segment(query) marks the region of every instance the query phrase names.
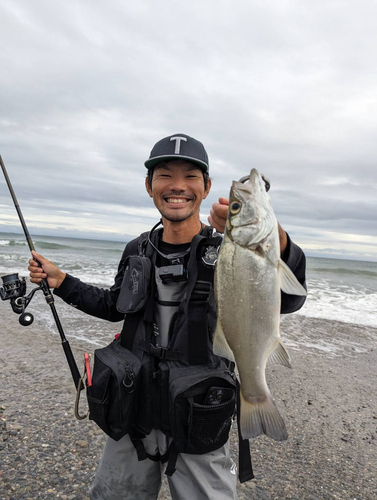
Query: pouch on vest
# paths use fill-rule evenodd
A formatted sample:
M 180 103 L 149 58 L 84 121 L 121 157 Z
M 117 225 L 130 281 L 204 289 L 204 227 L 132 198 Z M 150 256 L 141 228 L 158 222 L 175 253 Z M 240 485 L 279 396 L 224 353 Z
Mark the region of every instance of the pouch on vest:
M 135 408 L 137 402 L 139 386 L 141 363 L 134 354 L 120 345 L 120 340 L 115 340 L 110 345 L 94 351 L 94 366 L 92 380 L 92 385 L 87 387 L 87 396 L 89 408 L 89 418 L 95 421 L 98 426 L 109 436 L 116 441 L 131 431 L 134 422 Z
M 149 296 L 152 264 L 150 259 L 143 255 L 133 255 L 127 257 L 124 264 L 125 270 L 121 288 L 117 303 L 117 310 L 122 313 L 125 314 L 142 310 L 145 306 L 150 297 Z
M 203 454 L 216 450 L 227 442 L 233 417 L 235 413 L 236 395 L 236 383 L 233 373 L 226 369 L 213 368 L 196 366 L 194 367 L 174 368 L 170 369 L 170 404 L 171 430 L 174 444 L 178 453 Z

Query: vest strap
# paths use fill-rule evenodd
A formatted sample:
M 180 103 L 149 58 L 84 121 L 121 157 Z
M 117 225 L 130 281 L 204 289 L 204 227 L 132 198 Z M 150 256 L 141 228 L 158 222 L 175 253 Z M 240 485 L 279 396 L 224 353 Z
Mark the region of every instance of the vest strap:
M 170 477 L 173 475 L 176 470 L 176 464 L 178 456 L 178 452 L 176 446 L 172 443 L 171 443 L 166 454 L 168 458 L 168 464 L 165 471 L 165 474 Z
M 210 244 L 219 243 L 219 238 L 207 237 L 210 230 L 208 228 L 206 236 L 196 235 L 193 240 L 191 246 L 191 255 L 187 266 L 188 272 L 188 276 L 187 295 L 188 299 L 187 312 L 187 339 L 189 364 L 192 365 L 204 364 L 208 363 L 211 354 L 209 350 L 209 338 L 207 314 L 208 310 L 208 300 L 212 290 L 213 268 L 206 266 L 202 261 L 201 254 L 204 242 L 206 247 Z
M 142 433 L 138 431 L 134 430 L 129 435 L 132 442 L 136 450 L 138 458 L 138 461 L 142 461 L 148 458 L 142 439 L 146 437 L 143 433 Z
M 120 334 L 120 344 L 125 348 L 132 351 L 138 324 L 140 317 L 140 313 L 130 313 L 126 315 L 124 322 L 122 330 Z
M 138 461 L 142 461 L 148 459 L 154 462 L 158 462 L 165 463 L 170 459 L 171 448 L 174 447 L 170 444 L 166 452 L 161 455 L 158 451 L 156 455 L 152 455 L 146 452 L 144 444 L 142 439 L 146 437 L 145 435 L 135 430 L 130 438 L 136 450 L 138 458 Z M 178 452 L 174 462 L 174 470 L 171 472 L 174 473 L 175 471 L 175 466 L 178 454 Z
M 237 378 L 237 422 L 239 445 L 239 479 L 241 483 L 251 480 L 255 477 L 253 473 L 250 451 L 249 440 L 247 439 L 243 439 L 240 430 L 240 384 Z
M 188 347 L 189 365 L 207 364 L 208 360 L 208 337 L 207 314 L 208 303 L 207 300 L 195 301 L 190 300 L 188 306 L 188 333 L 187 331 L 188 341 L 187 343 Z
M 167 348 L 154 346 L 153 344 L 143 341 L 141 341 L 138 346 L 142 350 L 147 353 L 157 357 L 162 360 L 178 360 L 182 358 L 182 353 L 177 351 L 168 350 Z

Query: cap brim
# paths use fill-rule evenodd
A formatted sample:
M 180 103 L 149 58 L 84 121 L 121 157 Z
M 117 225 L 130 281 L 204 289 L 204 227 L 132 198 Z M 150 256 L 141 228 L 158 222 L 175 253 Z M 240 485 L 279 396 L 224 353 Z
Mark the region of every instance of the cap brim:
M 195 158 L 192 158 L 188 156 L 180 155 L 164 155 L 156 157 L 147 160 L 144 164 L 147 169 L 150 169 L 155 167 L 155 166 L 163 161 L 175 160 L 180 159 L 186 160 L 199 166 L 204 173 L 208 173 L 209 168 L 207 164 L 204 162 Z

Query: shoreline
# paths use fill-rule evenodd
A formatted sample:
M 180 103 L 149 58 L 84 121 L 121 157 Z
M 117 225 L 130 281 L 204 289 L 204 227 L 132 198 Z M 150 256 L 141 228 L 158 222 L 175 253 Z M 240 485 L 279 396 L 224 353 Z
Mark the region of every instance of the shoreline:
M 251 441 L 251 455 L 256 479 L 238 486 L 239 498 L 265 500 L 281 499 L 310 500 L 327 499 L 356 500 L 371 500 L 377 497 L 377 348 L 377 329 L 368 327 L 306 317 L 292 314 L 284 318 L 280 329 L 292 359 L 293 370 L 278 366 L 267 369 L 267 379 L 278 408 L 287 424 L 289 439 L 285 442 L 276 442 L 261 436 Z M 1 336 L 1 366 L 2 390 L 0 404 L 0 498 L 6 500 L 27 500 L 60 498 L 64 500 L 88 500 L 89 491 L 106 436 L 91 420 L 77 421 L 74 415 L 75 390 L 58 335 L 50 332 L 39 320 L 27 328 L 22 328 L 8 304 L 4 302 L 0 310 Z M 70 343 L 81 372 L 84 349 L 91 353 L 95 347 L 88 343 L 71 339 Z M 238 446 L 235 427 L 230 438 L 233 458 L 238 463 Z M 170 499 L 169 491 L 165 480 L 158 500 Z M 86 398 L 82 395 L 83 407 Z

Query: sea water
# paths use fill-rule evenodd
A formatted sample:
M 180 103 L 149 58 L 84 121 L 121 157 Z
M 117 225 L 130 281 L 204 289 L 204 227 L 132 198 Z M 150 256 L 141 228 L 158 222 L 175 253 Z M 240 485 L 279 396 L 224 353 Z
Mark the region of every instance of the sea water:
M 304 307 L 296 313 L 308 317 L 328 319 L 368 326 L 377 328 L 377 262 L 372 262 L 307 257 L 307 268 L 308 297 Z M 40 236 L 32 236 L 36 250 L 63 270 L 87 283 L 106 288 L 111 287 L 126 242 L 119 242 Z M 120 331 L 122 323 L 111 323 L 86 315 L 57 298 L 56 305 L 67 336 L 82 340 L 95 345 L 105 345 L 111 340 L 112 335 Z M 0 275 L 16 272 L 21 276 L 28 277 L 27 265 L 30 254 L 24 235 L 18 234 L 0 233 Z M 38 292 L 28 308 L 35 316 L 36 320 L 47 326 L 52 332 L 56 330 L 53 318 L 44 300 L 42 293 Z M 0 301 L 0 308 L 10 307 L 6 301 Z M 29 282 L 28 291 L 33 287 Z

